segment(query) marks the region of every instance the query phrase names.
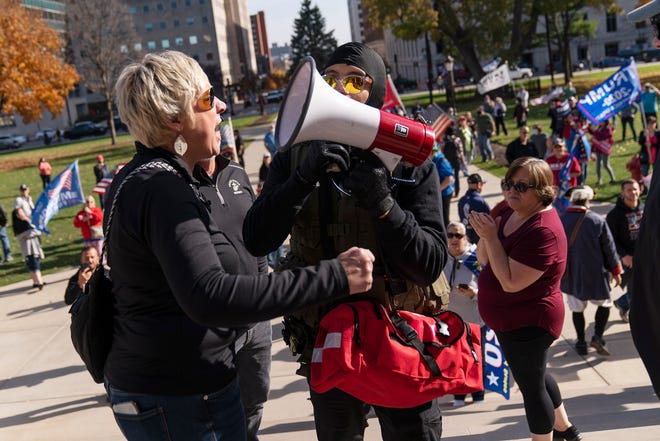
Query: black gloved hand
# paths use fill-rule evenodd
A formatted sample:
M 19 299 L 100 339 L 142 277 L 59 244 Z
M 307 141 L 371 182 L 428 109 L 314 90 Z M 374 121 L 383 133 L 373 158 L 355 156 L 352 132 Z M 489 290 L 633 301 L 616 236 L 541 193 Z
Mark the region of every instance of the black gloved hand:
M 373 216 L 378 218 L 388 213 L 394 205 L 394 200 L 391 194 L 388 180 L 389 172 L 382 162 L 377 156 L 370 152 L 361 152 L 359 158 L 353 158 L 354 163 L 342 183 L 344 188 L 351 192 L 352 196 L 357 198 L 359 205 L 368 210 Z
M 328 171 L 331 166 L 336 165 L 338 169 L 329 171 L 343 172 L 348 170 L 350 162 L 348 151 L 341 145 L 337 144 L 313 142 L 309 146 L 303 162 L 298 168 L 298 174 L 307 184 L 314 184 L 319 181 L 321 175 Z

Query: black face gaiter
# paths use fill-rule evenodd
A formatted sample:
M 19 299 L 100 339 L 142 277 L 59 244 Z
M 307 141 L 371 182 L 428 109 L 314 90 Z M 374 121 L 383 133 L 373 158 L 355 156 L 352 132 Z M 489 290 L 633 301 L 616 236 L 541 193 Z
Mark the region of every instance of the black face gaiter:
M 360 68 L 373 80 L 368 100 L 366 102 L 367 105 L 380 109 L 384 101 L 386 85 L 386 71 L 384 63 L 382 59 L 378 53 L 364 44 L 356 42 L 351 42 L 338 47 L 331 56 L 323 70 L 334 64 L 346 64 Z

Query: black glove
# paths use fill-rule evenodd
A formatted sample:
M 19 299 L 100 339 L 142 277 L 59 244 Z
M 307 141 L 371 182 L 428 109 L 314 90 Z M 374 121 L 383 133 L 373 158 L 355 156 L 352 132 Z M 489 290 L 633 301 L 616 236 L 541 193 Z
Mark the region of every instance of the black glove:
M 314 184 L 319 181 L 320 177 L 323 173 L 327 172 L 329 167 L 336 165 L 339 169 L 334 171 L 347 172 L 350 161 L 348 151 L 342 145 L 329 143 L 321 143 L 315 142 L 310 144 L 303 162 L 298 168 L 298 174 L 302 180 L 309 184 Z
M 363 152 L 357 161 L 354 157 L 354 164 L 349 171 L 342 184 L 345 189 L 351 192 L 352 196 L 357 198 L 359 205 L 368 210 L 375 217 L 379 217 L 387 213 L 394 205 L 394 200 L 391 194 L 388 180 L 389 172 L 380 159 L 371 152 Z

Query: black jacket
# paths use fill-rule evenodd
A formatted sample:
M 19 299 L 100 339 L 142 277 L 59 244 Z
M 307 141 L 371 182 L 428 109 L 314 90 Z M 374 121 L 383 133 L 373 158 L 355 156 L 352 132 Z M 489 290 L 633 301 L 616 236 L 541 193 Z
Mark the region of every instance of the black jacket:
M 395 194 L 396 203 L 386 217 L 374 221 L 381 250 L 387 262 L 389 271 L 420 286 L 428 286 L 438 278 L 444 267 L 447 257 L 447 242 L 442 216 L 439 181 L 435 167 L 428 159 L 421 166 L 413 168 L 411 177 L 416 183 L 412 185 L 400 185 Z M 296 216 L 307 196 L 315 187 L 303 183 L 296 173 L 291 173 L 291 150 L 279 153 L 273 158 L 263 190 L 249 211 L 244 222 L 243 233 L 246 246 L 252 254 L 263 255 L 278 248 L 290 233 Z M 378 250 L 371 250 L 378 260 Z
M 607 214 L 606 219 L 615 242 L 617 251 L 619 257 L 623 257 L 627 255 L 634 255 L 636 243 L 639 235 L 639 230 L 643 212 L 644 212 L 644 204 L 640 201 L 636 208 L 631 208 L 626 205 L 621 197 L 619 197 L 613 209 Z
M 65 290 L 65 304 L 70 305 L 83 293 L 83 289 L 79 288 L 78 281 L 80 270 L 78 270 L 71 276 L 68 282 L 67 286 Z
M 222 388 L 235 377 L 232 348 L 237 326 L 278 317 L 283 313 L 348 294 L 348 280 L 338 260 L 323 261 L 317 266 L 274 274 L 253 276 L 237 275 L 241 267 L 239 254 L 229 238 L 212 220 L 206 201 L 198 190 L 199 182 L 189 174 L 180 159 L 160 148 L 146 149 L 138 144 L 138 152 L 113 180 L 107 200 L 112 201 L 119 185 L 130 172 L 146 162 L 165 161 L 177 170 L 180 176 L 158 167 L 136 174 L 121 190 L 114 214 L 104 217 L 105 228 L 112 215 L 112 224 L 106 240 L 115 300 L 115 317 L 113 343 L 104 370 L 111 386 L 130 392 L 157 394 L 191 394 L 209 392 Z
M 541 158 L 535 144 L 529 138 L 526 144 L 522 144 L 521 138 L 517 138 L 507 145 L 505 155 L 506 159 L 509 165 L 516 159 L 522 157 L 528 157 Z

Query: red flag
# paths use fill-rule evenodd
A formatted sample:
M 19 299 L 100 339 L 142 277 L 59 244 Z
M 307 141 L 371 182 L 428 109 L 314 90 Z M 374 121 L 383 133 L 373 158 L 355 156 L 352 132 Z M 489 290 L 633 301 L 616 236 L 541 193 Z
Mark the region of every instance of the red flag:
M 400 97 L 390 75 L 388 73 L 386 84 L 386 91 L 383 105 L 380 109 L 387 111 L 394 108 L 399 107 L 403 110 L 404 114 L 406 113 L 405 107 L 402 102 Z

